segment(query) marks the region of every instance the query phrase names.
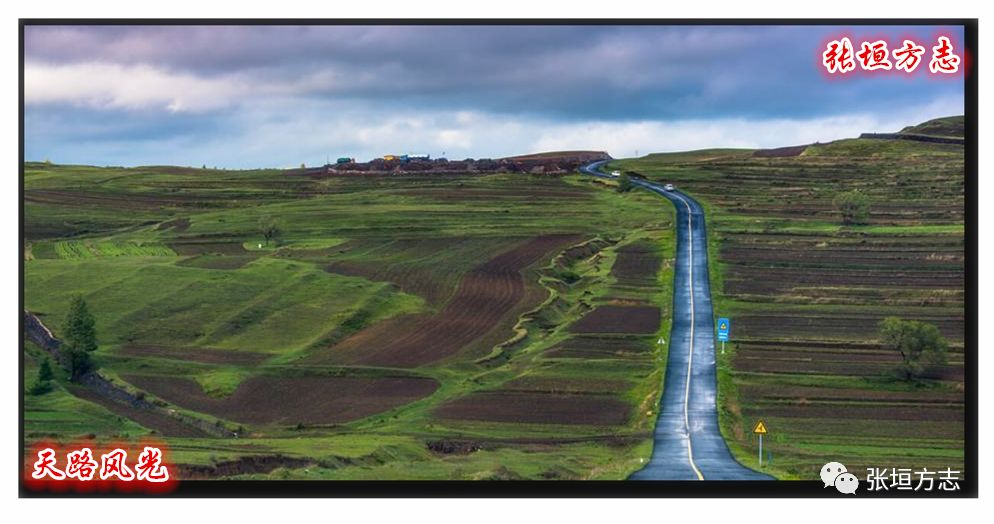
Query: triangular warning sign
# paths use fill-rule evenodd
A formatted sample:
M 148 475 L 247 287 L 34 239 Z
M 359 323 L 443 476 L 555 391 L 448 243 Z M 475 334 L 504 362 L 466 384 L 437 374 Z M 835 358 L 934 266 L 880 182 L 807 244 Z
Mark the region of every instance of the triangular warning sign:
M 723 322 L 720 326 L 721 331 L 722 330 L 726 330 L 727 329 L 727 325 L 724 323 Z
M 767 429 L 763 421 L 759 421 L 755 428 L 754 429 L 754 433 L 759 434 L 765 434 L 767 433 Z

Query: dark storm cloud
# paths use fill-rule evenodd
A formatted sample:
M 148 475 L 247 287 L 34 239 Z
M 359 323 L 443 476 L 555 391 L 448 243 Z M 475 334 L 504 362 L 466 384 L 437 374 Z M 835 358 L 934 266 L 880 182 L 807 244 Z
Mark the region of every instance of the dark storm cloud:
M 544 113 L 561 118 L 636 119 L 725 116 L 796 116 L 832 114 L 840 102 L 855 110 L 886 104 L 898 104 L 921 95 L 922 90 L 956 92 L 958 85 L 930 85 L 924 74 L 914 80 L 877 78 L 874 90 L 857 96 L 846 95 L 864 81 L 842 86 L 826 83 L 817 66 L 818 51 L 827 36 L 838 34 L 840 30 L 816 27 L 511 27 L 488 26 L 298 27 L 32 27 L 26 33 L 27 60 L 53 64 L 68 64 L 94 61 L 136 66 L 148 65 L 207 78 L 235 75 L 250 82 L 286 84 L 300 96 L 373 100 L 393 107 L 412 103 L 425 108 L 478 109 L 506 113 Z M 907 33 L 927 38 L 927 32 L 868 28 L 850 32 L 897 35 Z
M 32 26 L 25 28 L 26 108 L 29 150 L 53 150 L 72 143 L 184 141 L 196 136 L 198 144 L 233 137 L 253 145 L 264 141 L 251 137 L 261 129 L 322 125 L 320 120 L 348 115 L 349 121 L 363 121 L 365 137 L 399 132 L 410 118 L 439 133 L 438 143 L 476 143 L 462 135 L 487 126 L 480 115 L 502 121 L 543 122 L 548 126 L 733 119 L 764 121 L 825 118 L 858 114 L 884 118 L 943 101 L 948 108 L 963 97 L 962 78 L 937 79 L 923 66 L 914 74 L 861 74 L 843 79 L 827 79 L 818 62 L 826 40 L 848 35 L 857 41 L 884 38 L 894 47 L 909 35 L 931 50 L 938 28 L 777 26 L 514 26 L 339 26 L 295 27 L 273 26 L 222 27 L 204 26 Z M 360 148 L 361 138 L 339 136 L 340 143 Z M 472 125 L 451 116 L 460 112 L 473 112 Z M 943 30 L 961 46 L 960 30 Z M 466 150 L 487 155 L 475 144 Z

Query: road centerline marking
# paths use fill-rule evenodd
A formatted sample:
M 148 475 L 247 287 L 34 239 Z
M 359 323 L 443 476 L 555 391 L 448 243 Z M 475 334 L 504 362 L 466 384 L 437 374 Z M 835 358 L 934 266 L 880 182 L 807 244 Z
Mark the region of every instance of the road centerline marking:
M 690 340 L 688 354 L 688 361 L 685 388 L 684 410 L 685 426 L 687 433 L 687 442 L 688 462 L 699 480 L 704 480 L 703 475 L 694 461 L 691 433 L 691 428 L 689 422 L 689 401 L 694 348 L 695 322 L 695 309 L 693 271 L 694 265 L 693 255 L 694 251 L 693 218 L 692 210 L 688 202 L 678 195 L 674 195 L 686 206 L 688 214 L 688 245 L 689 275 L 688 286 L 689 290 L 691 319 L 690 330 Z
M 673 192 L 673 197 L 681 201 L 687 209 L 688 231 L 688 256 L 689 264 L 688 285 L 690 297 L 690 308 L 691 316 L 689 352 L 685 386 L 684 411 L 684 420 L 687 437 L 687 445 L 688 461 L 698 480 L 704 480 L 704 476 L 694 461 L 691 431 L 689 420 L 689 401 L 694 349 L 695 322 L 696 318 L 694 294 L 693 269 L 694 238 L 693 231 L 693 212 L 689 202 L 677 193 Z M 664 189 L 648 181 L 635 181 L 635 185 L 648 189 L 662 196 L 669 198 Z M 595 170 L 600 168 L 607 161 L 602 161 L 580 169 L 590 174 L 607 178 L 616 178 L 610 175 L 598 175 Z

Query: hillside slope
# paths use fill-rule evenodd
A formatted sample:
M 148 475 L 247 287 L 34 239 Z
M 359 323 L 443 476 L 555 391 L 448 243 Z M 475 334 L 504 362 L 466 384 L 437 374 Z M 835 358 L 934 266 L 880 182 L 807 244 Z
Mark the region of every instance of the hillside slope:
M 772 472 L 787 478 L 815 478 L 819 467 L 829 460 L 841 460 L 853 471 L 868 467 L 962 468 L 964 439 L 964 146 L 906 140 L 849 139 L 810 146 L 789 155 L 754 156 L 752 151 L 719 150 L 655 155 L 611 163 L 612 168 L 636 170 L 657 181 L 674 183 L 708 207 L 715 315 L 732 317 L 732 343 L 720 360 L 722 420 L 727 439 L 745 465 L 755 465 L 756 442 L 750 428 L 762 418 L 771 432 L 764 448 L 772 454 Z M 906 383 L 893 373 L 901 357 L 879 345 L 877 324 L 888 315 L 935 324 L 951 344 L 947 364 L 933 368 L 920 380 Z M 838 192 L 858 189 L 871 199 L 870 213 L 865 224 L 845 227 L 832 203 Z M 905 130 L 920 133 L 962 133 L 962 116 L 931 121 Z

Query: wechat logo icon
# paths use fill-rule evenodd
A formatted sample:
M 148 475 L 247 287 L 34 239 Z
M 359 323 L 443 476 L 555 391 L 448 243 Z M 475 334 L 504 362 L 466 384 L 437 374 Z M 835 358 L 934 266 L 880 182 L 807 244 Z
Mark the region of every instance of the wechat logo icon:
M 829 462 L 821 468 L 820 475 L 825 487 L 834 486 L 840 493 L 847 494 L 854 494 L 858 488 L 859 484 L 858 478 L 853 474 L 848 472 L 845 466 L 838 462 Z

